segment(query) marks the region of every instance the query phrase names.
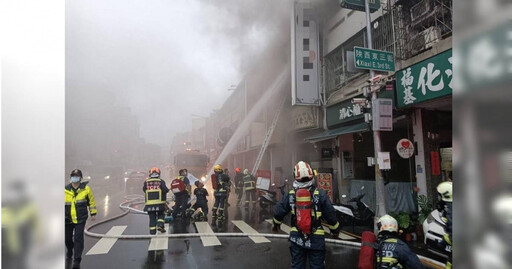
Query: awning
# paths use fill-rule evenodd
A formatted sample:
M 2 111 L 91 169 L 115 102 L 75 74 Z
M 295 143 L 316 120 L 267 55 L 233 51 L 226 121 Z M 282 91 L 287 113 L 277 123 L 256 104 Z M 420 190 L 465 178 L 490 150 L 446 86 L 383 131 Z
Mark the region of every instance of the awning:
M 304 139 L 307 141 L 312 143 L 330 139 L 335 138 L 338 136 L 345 134 L 360 132 L 366 131 L 370 130 L 368 123 L 364 122 L 361 123 L 344 126 L 334 129 L 328 130 L 322 133 L 306 138 Z

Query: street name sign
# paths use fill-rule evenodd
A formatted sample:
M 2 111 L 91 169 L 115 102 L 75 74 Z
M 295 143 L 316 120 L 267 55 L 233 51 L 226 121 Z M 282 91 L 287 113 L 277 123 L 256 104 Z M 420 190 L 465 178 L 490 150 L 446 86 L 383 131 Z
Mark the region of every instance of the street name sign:
M 361 69 L 375 70 L 379 71 L 390 72 L 394 72 L 395 70 L 394 54 L 390 52 L 370 49 L 354 46 L 354 57 L 355 67 Z
M 340 7 L 360 11 L 365 11 L 365 0 L 340 0 Z M 369 0 L 370 13 L 371 12 L 372 13 L 376 11 L 380 8 L 380 0 Z

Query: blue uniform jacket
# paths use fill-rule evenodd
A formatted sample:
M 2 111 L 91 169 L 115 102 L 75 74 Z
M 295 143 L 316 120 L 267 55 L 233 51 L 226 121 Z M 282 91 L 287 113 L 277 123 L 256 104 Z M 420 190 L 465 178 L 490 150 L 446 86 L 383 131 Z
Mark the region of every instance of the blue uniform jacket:
M 295 223 L 291 223 L 291 230 L 289 240 L 292 243 L 304 248 L 314 250 L 325 250 L 325 238 L 324 234 L 325 232 L 321 224 L 322 220 L 328 223 L 327 225 L 331 231 L 337 233 L 341 228 L 336 217 L 335 211 L 325 191 L 314 188 L 311 192 L 312 194 L 316 192 L 319 200 L 315 203 L 318 208 L 317 212 L 318 220 L 313 222 L 314 229 L 312 234 L 306 237 L 297 228 Z M 296 202 L 289 198 L 294 196 L 295 191 L 293 188 L 289 193 L 285 195 L 281 201 L 274 207 L 274 223 L 280 225 L 286 215 L 288 215 L 292 210 L 291 204 Z M 312 200 L 315 200 L 314 195 Z
M 412 252 L 406 243 L 397 238 L 393 236 L 388 236 L 384 235 L 386 236 L 379 237 L 379 248 L 376 250 L 377 264 L 374 268 L 379 269 L 422 269 L 424 268 L 416 254 Z M 381 263 L 380 268 L 378 265 L 379 261 Z

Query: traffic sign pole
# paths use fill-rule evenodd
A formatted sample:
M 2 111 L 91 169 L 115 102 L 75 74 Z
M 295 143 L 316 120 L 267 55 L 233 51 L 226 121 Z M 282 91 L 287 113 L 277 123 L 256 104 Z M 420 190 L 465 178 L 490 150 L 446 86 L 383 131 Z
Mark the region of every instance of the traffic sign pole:
M 373 130 L 374 146 L 375 173 L 376 187 L 376 214 L 377 212 L 376 219 L 386 214 L 385 201 L 384 192 L 385 194 L 384 183 L 380 169 L 377 161 L 378 155 L 381 150 L 381 146 L 380 131 L 376 130 Z M 366 25 L 367 31 L 367 48 L 373 49 L 372 44 L 372 34 L 370 13 L 369 0 L 365 0 Z M 377 90 L 372 87 L 377 87 L 373 83 L 370 85 L 372 93 L 372 101 L 377 100 Z M 370 69 L 370 76 L 371 78 L 375 77 L 375 71 Z

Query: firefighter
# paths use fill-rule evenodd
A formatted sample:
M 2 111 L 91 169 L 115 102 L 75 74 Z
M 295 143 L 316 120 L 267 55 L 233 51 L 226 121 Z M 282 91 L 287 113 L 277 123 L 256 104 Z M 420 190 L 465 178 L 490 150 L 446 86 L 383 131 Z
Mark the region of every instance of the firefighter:
M 175 197 L 175 204 L 173 208 L 173 212 L 172 215 L 174 219 L 178 217 L 185 217 L 185 213 L 188 208 L 188 201 L 190 197 L 190 182 L 187 176 L 187 169 L 181 169 L 177 178 L 172 181 L 171 185 L 171 189 L 173 190 Z M 175 181 L 183 181 L 184 189 L 178 192 L 175 192 L 174 187 Z
M 280 226 L 285 216 L 291 212 L 291 227 L 289 239 L 290 243 L 291 261 L 291 269 L 302 269 L 306 267 L 306 260 L 309 259 L 309 265 L 311 269 L 324 268 L 325 250 L 325 240 L 324 236 L 325 232 L 320 219 L 325 220 L 333 236 L 337 238 L 341 229 L 336 217 L 335 211 L 325 191 L 318 189 L 314 186 L 314 173 L 309 164 L 300 160 L 295 166 L 293 172 L 295 179 L 293 187 L 274 208 L 273 231 L 278 232 Z
M 212 180 L 212 184 L 214 188 L 214 194 L 215 200 L 214 204 L 212 208 L 212 216 L 215 220 L 216 217 L 219 220 L 224 220 L 225 204 L 230 185 L 230 181 L 229 176 L 225 175 L 222 168 L 220 164 L 214 165 L 214 174 L 211 175 Z M 218 218 L 217 215 L 217 210 L 219 210 Z
M 375 269 L 397 269 L 401 268 L 406 269 L 422 269 L 423 266 L 416 254 L 412 252 L 406 244 L 398 238 L 398 232 L 397 234 L 398 226 L 397 221 L 392 217 L 388 215 L 384 215 L 377 221 L 377 227 L 379 231 L 378 238 L 378 242 L 376 252 L 376 258 Z
M 235 185 L 235 189 L 237 196 L 237 205 L 240 205 L 243 193 L 243 186 L 244 184 L 243 179 L 243 175 L 240 168 L 235 168 L 235 179 L 234 177 Z
M 81 182 L 82 178 L 82 172 L 78 169 L 71 171 L 70 178 L 71 183 L 65 186 L 65 234 L 66 256 L 66 262 L 70 262 L 73 257 L 73 268 L 80 268 L 81 257 L 84 247 L 84 230 L 86 221 L 88 217 L 88 208 L 91 216 L 91 220 L 95 222 L 95 216 L 97 212 L 95 201 L 91 188 L 86 184 L 89 182 Z
M 256 203 L 256 199 L 255 195 L 256 191 L 255 186 L 255 181 L 254 177 L 250 174 L 248 169 L 244 169 L 244 174 L 243 178 L 245 193 L 245 208 L 249 208 L 249 204 L 252 200 L 252 204 L 255 205 Z
M 444 240 L 451 250 L 452 242 L 452 214 L 453 190 L 453 186 L 452 188 L 453 183 L 449 181 L 441 182 L 437 187 L 438 197 L 439 201 L 438 202 L 437 207 L 442 216 L 443 220 L 446 224 L 445 229 L 446 233 L 444 236 Z M 452 269 L 452 256 L 450 250 L 450 254 L 447 259 L 446 265 L 446 269 Z
M 156 234 L 157 230 L 161 232 L 166 232 L 164 225 L 164 214 L 166 203 L 166 196 L 169 190 L 166 185 L 164 180 L 160 179 L 160 169 L 156 167 L 152 167 L 149 171 L 149 176 L 144 183 L 143 188 L 145 195 L 145 204 L 144 211 L 148 212 L 149 220 L 149 226 L 150 234 Z

